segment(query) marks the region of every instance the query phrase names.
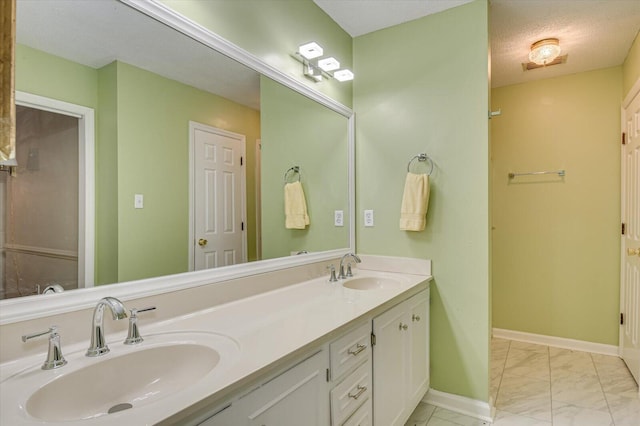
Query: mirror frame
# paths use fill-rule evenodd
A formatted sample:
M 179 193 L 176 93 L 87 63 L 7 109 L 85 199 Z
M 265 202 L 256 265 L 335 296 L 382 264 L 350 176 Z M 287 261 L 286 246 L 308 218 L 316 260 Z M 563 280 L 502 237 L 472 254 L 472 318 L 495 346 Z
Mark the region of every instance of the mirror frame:
M 5 300 L 0 302 L 0 325 L 60 314 L 93 307 L 100 298 L 108 296 L 116 297 L 124 301 L 207 285 L 230 280 L 333 259 L 355 250 L 355 116 L 353 110 L 317 91 L 266 63 L 261 59 L 155 0 L 117 0 L 146 15 L 233 59 L 242 64 L 347 118 L 348 145 L 347 150 L 348 174 L 349 244 L 346 248 L 239 264 L 216 269 L 203 270 L 106 285 L 44 296 L 30 296 Z

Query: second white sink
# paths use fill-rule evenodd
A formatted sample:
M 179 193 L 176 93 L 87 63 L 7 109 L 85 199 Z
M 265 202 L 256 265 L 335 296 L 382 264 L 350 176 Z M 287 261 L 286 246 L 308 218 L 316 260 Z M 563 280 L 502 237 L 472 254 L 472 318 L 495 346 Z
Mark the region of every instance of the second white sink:
M 395 280 L 386 277 L 382 278 L 376 277 L 358 277 L 347 280 L 341 284 L 346 288 L 354 290 L 380 290 L 384 289 L 395 288 L 401 285 L 401 283 Z

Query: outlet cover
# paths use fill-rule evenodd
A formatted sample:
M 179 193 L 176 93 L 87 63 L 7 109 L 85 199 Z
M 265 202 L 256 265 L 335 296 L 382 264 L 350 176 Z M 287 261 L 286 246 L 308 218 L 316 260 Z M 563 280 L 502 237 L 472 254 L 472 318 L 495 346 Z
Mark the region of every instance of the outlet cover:
M 374 225 L 374 211 L 372 210 L 364 210 L 364 226 L 367 227 L 373 227 Z

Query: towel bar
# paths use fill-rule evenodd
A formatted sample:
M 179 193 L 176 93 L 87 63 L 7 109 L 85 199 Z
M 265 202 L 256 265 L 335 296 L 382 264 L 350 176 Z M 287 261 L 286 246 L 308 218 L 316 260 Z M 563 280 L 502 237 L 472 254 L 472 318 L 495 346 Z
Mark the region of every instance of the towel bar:
M 567 174 L 566 173 L 564 169 L 563 170 L 551 171 L 526 172 L 520 173 L 516 173 L 512 172 L 508 173 L 508 178 L 512 179 L 518 176 L 533 175 L 534 175 L 557 174 L 558 176 L 563 177 Z

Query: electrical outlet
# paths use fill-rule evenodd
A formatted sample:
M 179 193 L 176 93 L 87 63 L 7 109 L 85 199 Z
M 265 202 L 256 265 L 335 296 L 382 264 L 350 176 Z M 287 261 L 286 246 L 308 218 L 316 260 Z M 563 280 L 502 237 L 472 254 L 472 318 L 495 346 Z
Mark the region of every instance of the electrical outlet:
M 364 226 L 367 227 L 373 227 L 374 225 L 374 211 L 372 210 L 364 210 Z
M 135 194 L 134 197 L 134 208 L 137 209 L 141 209 L 144 207 L 143 202 L 143 194 Z
M 344 214 L 343 210 L 335 210 L 334 213 L 334 224 L 336 227 L 340 227 L 344 226 Z

